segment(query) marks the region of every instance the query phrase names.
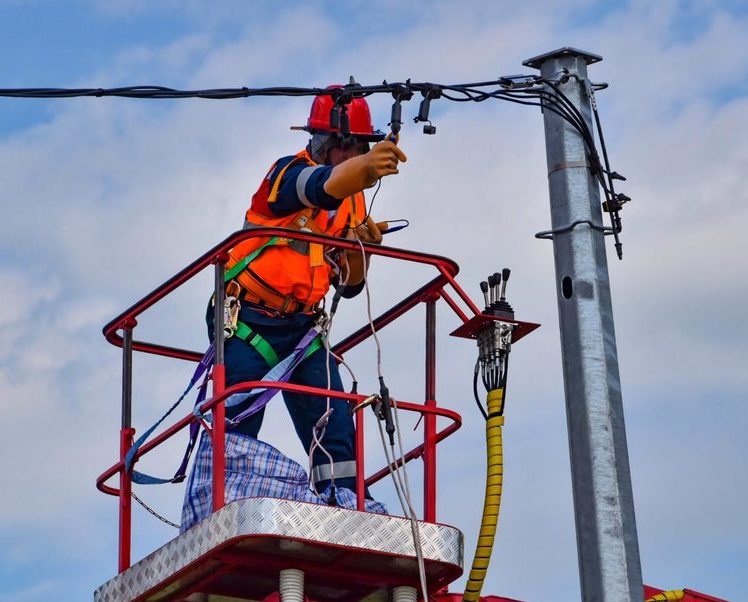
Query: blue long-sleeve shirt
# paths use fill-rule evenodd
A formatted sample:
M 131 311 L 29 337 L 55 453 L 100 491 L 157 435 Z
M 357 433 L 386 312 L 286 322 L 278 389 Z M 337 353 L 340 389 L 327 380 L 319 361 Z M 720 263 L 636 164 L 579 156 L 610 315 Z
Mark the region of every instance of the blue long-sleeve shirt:
M 310 166 L 304 163 L 298 163 L 288 168 L 284 174 L 278 192 L 276 200 L 268 205 L 271 212 L 278 217 L 283 217 L 309 207 L 314 207 L 330 211 L 337 210 L 343 201 L 325 192 L 324 185 L 329 178 L 333 167 L 326 165 L 318 165 Z M 284 167 L 297 158 L 294 156 L 288 156 L 280 159 L 269 177 L 271 189 Z

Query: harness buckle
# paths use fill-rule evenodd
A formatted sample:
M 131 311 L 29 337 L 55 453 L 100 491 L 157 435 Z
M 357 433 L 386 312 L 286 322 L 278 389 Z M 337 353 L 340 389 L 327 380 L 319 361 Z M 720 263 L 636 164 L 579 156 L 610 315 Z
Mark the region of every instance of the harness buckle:
M 278 313 L 282 315 L 289 313 L 294 313 L 295 307 L 293 311 L 289 311 L 289 308 L 299 305 L 291 295 L 284 298 L 282 306 L 278 309 Z
M 230 339 L 235 333 L 238 327 L 238 317 L 241 306 L 239 299 L 234 296 L 227 296 L 224 301 L 224 335 L 225 339 Z

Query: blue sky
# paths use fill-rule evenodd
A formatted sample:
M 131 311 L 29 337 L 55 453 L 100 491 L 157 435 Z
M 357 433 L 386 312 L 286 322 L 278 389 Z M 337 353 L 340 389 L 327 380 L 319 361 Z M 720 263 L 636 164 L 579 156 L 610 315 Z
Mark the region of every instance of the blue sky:
M 748 599 L 744 568 L 748 559 L 748 484 L 744 470 L 748 335 L 743 314 L 748 285 L 743 258 L 748 206 L 743 180 L 748 166 L 748 19 L 744 3 L 706 0 L 614 3 L 574 0 L 560 7 L 541 2 L 292 3 L 288 2 L 93 0 L 71 2 L 0 0 L 0 53 L 4 58 L 0 87 L 58 87 L 158 84 L 179 88 L 330 84 L 353 75 L 363 83 L 400 80 L 462 82 L 524 72 L 521 60 L 569 44 L 604 56 L 589 75 L 612 86 L 598 96 L 612 164 L 629 178 L 624 190 L 635 199 L 624 211 L 624 262 L 609 261 L 644 581 L 663 588 L 689 587 L 730 600 Z M 287 128 L 306 119 L 308 100 L 146 101 L 107 98 L 47 101 L 0 99 L 0 195 L 4 218 L 0 227 L 0 401 L 7 431 L 0 441 L 4 492 L 0 499 L 0 601 L 83 600 L 116 572 L 116 501 L 95 491 L 94 480 L 117 456 L 120 355 L 100 335 L 100 326 L 239 226 L 248 200 L 272 160 L 302 147 L 304 136 Z M 383 219 L 406 217 L 413 223 L 390 244 L 451 256 L 462 266 L 461 283 L 479 299 L 477 281 L 504 265 L 512 266 L 511 299 L 520 316 L 544 326 L 514 350 L 507 415 L 505 495 L 495 557 L 484 592 L 528 600 L 572 600 L 579 596 L 551 245 L 531 236 L 549 225 L 542 118 L 537 110 L 500 103 L 466 104 L 435 102 L 436 137 L 423 136 L 417 126 L 405 124 L 401 144 L 410 159 L 400 175 L 384 182 L 374 212 Z M 462 412 L 466 426 L 440 449 L 439 519 L 462 529 L 472 550 L 482 487 L 482 434 L 471 398 L 473 346 L 446 336 L 457 324 L 446 308 L 440 308 L 438 402 Z M 205 345 L 201 319 L 211 276 L 204 277 L 141 322 L 139 336 L 198 349 Z M 395 396 L 416 401 L 421 394 L 421 315 L 383 333 L 385 372 Z M 191 367 L 137 356 L 134 425 L 142 431 L 178 395 Z M 405 294 L 417 274 L 385 262 L 372 266 L 373 304 L 381 310 Z M 135 558 L 168 541 L 173 532 L 139 510 L 135 511 Z M 280 403 L 268 416 L 262 437 L 303 462 Z M 180 515 L 181 489 L 140 492 L 172 520 Z M 342 309 L 335 331 L 342 336 L 363 320 L 363 299 Z M 373 350 L 367 348 L 350 358 L 374 387 Z M 180 451 L 176 446 L 144 467 L 167 473 Z M 380 128 L 388 121 L 390 100 L 373 99 L 371 109 Z M 396 508 L 395 496 L 382 484 L 374 494 Z

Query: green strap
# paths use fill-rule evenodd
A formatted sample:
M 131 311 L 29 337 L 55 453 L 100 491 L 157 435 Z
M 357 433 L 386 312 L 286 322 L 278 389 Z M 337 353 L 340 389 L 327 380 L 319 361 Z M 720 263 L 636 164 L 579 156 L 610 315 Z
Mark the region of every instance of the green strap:
M 279 236 L 275 236 L 241 260 L 225 273 L 225 282 L 232 280 L 235 276 L 245 269 L 266 247 L 276 244 L 279 240 Z
M 322 348 L 322 337 L 318 335 L 312 342 L 307 349 L 305 353 L 304 358 L 305 359 L 311 355 L 319 349 Z
M 254 347 L 257 352 L 264 358 L 266 362 L 271 368 L 280 362 L 280 358 L 272 347 L 262 336 L 255 332 L 245 323 L 238 321 L 235 335 L 249 344 Z
M 270 369 L 280 362 L 280 358 L 270 344 L 259 334 L 255 332 L 245 323 L 238 321 L 235 336 L 253 346 L 258 353 L 264 358 Z M 314 339 L 305 352 L 304 360 L 322 347 L 322 338 L 319 336 Z

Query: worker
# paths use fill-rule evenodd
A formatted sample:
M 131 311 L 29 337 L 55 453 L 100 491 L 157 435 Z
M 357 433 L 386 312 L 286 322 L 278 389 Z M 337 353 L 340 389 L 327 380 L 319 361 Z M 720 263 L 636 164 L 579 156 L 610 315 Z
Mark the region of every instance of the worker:
M 399 173 L 399 164 L 407 160 L 400 147 L 373 128 L 368 103 L 361 97 L 336 106 L 333 95 L 319 95 L 314 98 L 306 127 L 296 127 L 312 134 L 305 151 L 276 160 L 253 196 L 245 217 L 244 228 L 283 227 L 380 244 L 383 237 L 375 221 L 367 214 L 363 191 L 377 183 L 382 177 Z M 341 297 L 350 298 L 362 291 L 369 260 L 361 251 L 338 251 L 316 243 L 255 237 L 241 242 L 229 252 L 227 294 L 239 299 L 238 323 L 248 327 L 250 336 L 232 336 L 225 341 L 226 386 L 262 379 L 272 362 L 267 353 L 279 359 L 289 355 L 314 323 L 331 283 Z M 296 432 L 307 454 L 312 446 L 315 426 L 322 443 L 311 453 L 309 483 L 301 467 L 258 438 L 264 412 L 263 408 L 233 425 L 232 420 L 251 411 L 253 397 L 234 406 L 227 399 L 226 472 L 226 501 L 262 495 L 332 503 L 355 508 L 356 477 L 353 422 L 345 400 L 330 398 L 325 397 L 283 392 L 284 400 Z M 203 434 L 189 479 L 183 511 L 183 530 L 210 514 L 211 505 L 209 437 Z M 289 382 L 344 391 L 336 360 L 319 346 L 293 372 Z M 331 126 L 331 113 L 335 109 L 343 113 L 343 128 Z M 366 510 L 384 512 L 383 506 L 371 499 L 367 492 Z M 213 307 L 207 313 L 209 336 L 213 333 Z

